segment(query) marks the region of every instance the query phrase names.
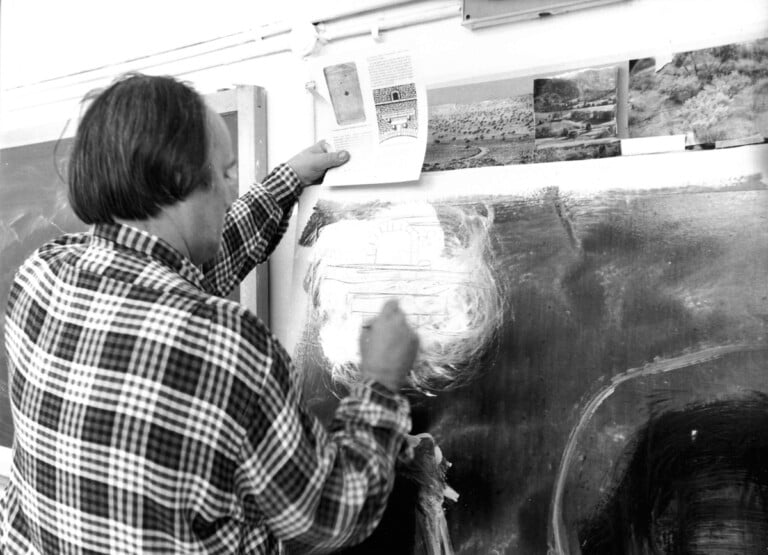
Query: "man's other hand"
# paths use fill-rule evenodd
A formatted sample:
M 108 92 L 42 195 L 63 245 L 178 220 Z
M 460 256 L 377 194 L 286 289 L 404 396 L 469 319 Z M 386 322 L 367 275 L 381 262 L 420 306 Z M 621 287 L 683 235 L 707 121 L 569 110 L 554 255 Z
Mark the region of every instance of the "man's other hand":
M 408 323 L 396 300 L 390 300 L 383 307 L 380 313 L 364 325 L 360 335 L 361 371 L 363 376 L 376 380 L 395 392 L 399 391 L 414 363 L 419 346 L 418 336 Z
M 349 160 L 349 154 L 347 151 L 329 152 L 330 146 L 324 140 L 319 142 L 304 150 L 292 157 L 287 163 L 297 174 L 299 178 L 304 185 L 308 185 L 320 183 L 326 171 L 330 168 L 339 166 L 345 163 Z

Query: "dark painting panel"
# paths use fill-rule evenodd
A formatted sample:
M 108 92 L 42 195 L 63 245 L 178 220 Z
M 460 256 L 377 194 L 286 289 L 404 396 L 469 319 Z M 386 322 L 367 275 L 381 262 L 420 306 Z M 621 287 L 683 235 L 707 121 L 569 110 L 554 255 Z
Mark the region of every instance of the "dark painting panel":
M 72 139 L 64 139 L 58 143 L 54 141 L 4 149 L 0 153 L 0 304 L 2 311 L 0 318 L 0 332 L 4 337 L 5 309 L 9 292 L 16 270 L 33 251 L 44 243 L 66 232 L 84 231 L 86 227 L 77 218 L 68 205 L 65 178 L 66 162 L 72 143 Z M 8 397 L 8 370 L 5 347 L 0 352 L 0 446 L 10 447 L 12 443 L 13 428 Z
M 601 428 L 573 446 L 577 461 L 609 461 L 601 466 L 582 464 L 559 471 L 572 432 L 584 418 L 590 399 L 613 379 L 631 370 L 721 348 L 765 349 L 768 323 L 768 239 L 768 191 L 763 175 L 750 175 L 724 183 L 702 183 L 698 186 L 638 191 L 608 190 L 585 194 L 546 187 L 531 195 L 476 195 L 430 202 L 444 235 L 444 255 L 459 265 L 476 232 L 488 234 L 477 276 L 487 270 L 498 295 L 496 324 L 475 335 L 482 349 L 466 361 L 450 363 L 458 377 L 437 383 L 416 375 L 412 382 L 414 433 L 429 432 L 448 461 L 447 482 L 459 495 L 457 502 L 446 501 L 444 513 L 455 553 L 544 554 L 552 541 L 553 497 L 558 480 L 563 481 L 558 518 L 565 521 L 564 545 L 579 553 L 579 532 L 619 486 L 622 461 L 630 460 L 638 435 L 664 407 L 672 411 L 728 400 L 709 395 L 724 383 L 760 394 L 768 391 L 765 367 L 750 361 L 741 375 L 741 362 L 728 362 L 721 374 L 694 368 L 616 396 L 607 406 L 609 417 L 596 419 Z M 338 384 L 338 353 L 323 344 L 334 339 L 356 342 L 355 324 L 329 335 L 327 322 L 352 322 L 365 293 L 380 301 L 401 291 L 403 307 L 425 306 L 412 299 L 430 294 L 433 276 L 425 272 L 424 252 L 399 263 L 398 278 L 391 274 L 395 265 L 369 256 L 384 232 L 398 232 L 403 239 L 401 257 L 428 224 L 429 216 L 396 201 L 361 204 L 321 200 L 300 237 L 299 257 L 306 257 L 308 270 L 299 275 L 307 292 L 306 323 L 295 357 L 305 380 L 305 398 L 321 418 L 328 418 L 343 387 Z M 322 237 L 335 237 L 333 225 L 375 222 L 369 248 L 361 248 L 357 265 L 342 257 Z M 423 337 L 436 331 L 426 314 L 411 319 Z M 339 299 L 338 310 L 347 304 L 355 309 L 344 318 L 325 305 L 328 298 Z M 398 520 L 413 522 L 407 511 L 398 510 L 387 526 Z M 377 285 L 366 291 L 358 287 L 365 274 Z M 452 297 L 470 296 L 468 288 L 452 290 Z M 403 546 L 420 554 L 417 544 L 403 539 Z M 721 425 L 739 427 L 740 415 Z M 462 310 L 472 311 L 472 303 L 458 303 Z M 584 467 L 595 473 L 578 478 Z M 416 374 L 431 368 L 417 364 Z

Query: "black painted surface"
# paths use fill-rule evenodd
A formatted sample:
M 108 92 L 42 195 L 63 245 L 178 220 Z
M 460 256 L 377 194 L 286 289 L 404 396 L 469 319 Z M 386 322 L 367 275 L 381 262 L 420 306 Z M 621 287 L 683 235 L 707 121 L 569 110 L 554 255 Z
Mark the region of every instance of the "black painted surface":
M 55 141 L 4 149 L 0 153 L 0 305 L 2 312 L 0 319 L 0 334 L 4 337 L 5 311 L 8 295 L 16 270 L 33 251 L 44 243 L 66 232 L 82 231 L 88 228 L 78 220 L 68 205 L 66 187 L 66 160 L 72 143 L 72 139 L 64 139 L 57 147 Z M 8 371 L 5 346 L 0 351 L 0 446 L 11 447 L 13 435 L 13 428 L 8 397 Z
M 629 460 L 622 476 L 593 515 L 579 529 L 579 544 L 584 555 L 603 554 L 617 555 L 639 553 L 762 553 L 768 549 L 768 405 L 768 394 L 750 393 L 732 399 L 696 405 L 654 416 L 637 433 L 627 450 Z
M 429 399 L 414 395 L 414 432 L 431 432 L 452 464 L 447 481 L 461 494 L 457 504 L 447 504 L 447 517 L 456 553 L 545 554 L 552 487 L 569 433 L 579 419 L 583 401 L 610 377 L 647 363 L 707 347 L 734 343 L 765 344 L 768 330 L 768 191 L 760 176 L 750 176 L 727 186 L 712 184 L 671 190 L 617 191 L 566 197 L 553 188 L 529 199 L 512 196 L 476 197 L 450 201 L 476 213 L 491 205 L 496 216 L 491 231 L 495 249 L 489 262 L 500 277 L 506 309 L 500 343 L 472 383 Z M 309 321 L 297 362 L 308 377 L 308 397 L 321 415 L 327 417 L 335 402 L 327 396 L 322 352 L 316 343 L 316 322 Z M 303 235 L 309 245 L 325 223 L 345 218 L 367 218 L 366 207 L 321 202 Z M 655 391 L 641 390 L 622 406 L 612 406 L 625 420 L 651 401 L 645 396 L 661 390 L 673 399 L 678 393 L 661 385 Z M 751 377 L 750 388 L 768 391 L 768 380 Z M 693 375 L 682 384 L 696 393 L 699 378 Z M 599 460 L 604 448 L 596 441 L 591 454 Z

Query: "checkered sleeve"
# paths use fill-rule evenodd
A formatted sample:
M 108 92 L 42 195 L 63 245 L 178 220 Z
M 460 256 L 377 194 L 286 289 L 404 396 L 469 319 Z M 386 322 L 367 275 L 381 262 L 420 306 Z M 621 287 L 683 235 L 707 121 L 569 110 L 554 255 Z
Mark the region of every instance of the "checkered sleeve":
M 5 547 L 7 544 L 7 515 L 6 517 L 7 509 L 7 489 L 2 489 L 0 492 L 0 554 L 4 553 Z
M 341 403 L 329 431 L 301 405 L 291 377 L 290 359 L 277 342 L 271 339 L 268 343 L 270 368 L 264 379 L 261 391 L 248 405 L 242 463 L 237 472 L 236 482 L 247 520 L 255 526 L 266 525 L 274 536 L 280 539 L 289 552 L 325 552 L 362 541 L 372 532 L 380 520 L 393 485 L 395 461 L 410 426 L 410 409 L 407 399 L 370 380 L 353 386 L 349 395 Z
M 286 230 L 293 207 L 303 188 L 294 170 L 283 163 L 274 169 L 263 182 L 254 184 L 249 191 L 235 201 L 226 216 L 222 236 L 222 242 L 219 252 L 213 261 L 203 266 L 204 279 L 203 286 L 209 293 L 220 296 L 227 296 L 241 280 L 258 264 L 266 259 L 276 247 Z

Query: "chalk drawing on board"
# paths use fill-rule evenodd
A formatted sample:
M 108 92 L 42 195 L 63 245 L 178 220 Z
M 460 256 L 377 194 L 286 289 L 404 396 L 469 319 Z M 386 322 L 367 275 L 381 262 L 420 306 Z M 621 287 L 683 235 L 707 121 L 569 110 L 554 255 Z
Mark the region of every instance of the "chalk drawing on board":
M 474 167 L 497 166 L 532 162 L 534 149 L 532 80 L 527 78 L 518 78 L 480 82 L 428 90 L 429 128 L 428 144 L 422 171 L 440 171 Z
M 412 391 L 414 431 L 430 433 L 450 463 L 446 482 L 459 493 L 458 501 L 444 505 L 450 538 L 456 553 L 546 553 L 553 495 L 564 448 L 583 414 L 583 402 L 613 377 L 656 360 L 673 360 L 690 353 L 737 344 L 766 347 L 768 303 L 768 230 L 764 221 L 768 192 L 764 176 L 759 173 L 685 184 L 678 187 L 585 190 L 563 186 L 538 189 L 520 195 L 483 191 L 482 184 L 473 184 L 473 194 L 444 197 L 435 186 L 428 201 L 446 238 L 452 225 L 442 212 L 458 211 L 484 221 L 488 247 L 484 259 L 499 295 L 500 325 L 486 351 L 465 369 L 470 379 L 456 387 L 430 389 L 434 397 Z M 398 231 L 388 249 L 405 257 L 410 232 L 403 232 L 405 220 L 429 213 L 422 204 L 402 201 L 354 201 L 340 193 L 316 203 L 312 223 L 304 228 L 297 254 L 306 264 L 295 273 L 310 294 L 295 312 L 306 318 L 294 360 L 305 381 L 304 399 L 322 419 L 329 417 L 343 388 L 333 381 L 333 367 L 321 346 L 321 330 L 328 317 L 317 294 L 317 280 L 325 274 L 310 267 L 323 264 L 324 255 L 312 251 L 322 244 L 324 231 L 337 224 L 374 224 Z M 609 405 L 618 423 L 601 437 L 630 439 L 642 427 L 619 424 L 643 413 L 637 407 L 661 396 L 675 401 L 708 401 L 695 393 L 720 388 L 712 373 L 680 374 L 680 386 L 658 384 L 650 397 L 637 396 L 635 403 Z M 613 443 L 595 442 L 589 455 L 594 460 L 620 454 Z M 335 340 L 355 345 L 359 330 L 350 325 L 343 341 L 341 325 Z M 334 257 L 342 250 L 332 245 L 349 240 L 350 233 L 338 235 L 327 247 Z M 748 383 L 758 392 L 766 392 L 768 385 L 764 379 Z M 578 536 L 579 523 L 569 519 L 570 531 Z M 440 242 L 437 228 L 424 241 Z M 410 517 L 398 504 L 399 519 Z M 735 386 L 738 381 L 726 374 L 724 379 Z M 694 393 L 685 398 L 684 387 Z
M 665 135 L 685 134 L 687 145 L 692 146 L 706 143 L 713 144 L 719 141 L 752 137 L 761 142 L 768 137 L 768 37 L 760 40 L 679 53 L 674 55 L 671 62 L 658 68 L 653 57 L 631 61 L 629 89 L 629 132 L 631 137 L 645 137 Z
M 321 227 L 320 210 L 307 225 L 300 241 L 301 247 L 313 246 L 310 270 L 305 276 L 319 324 L 318 343 L 330 365 L 332 380 L 348 384 L 358 379 L 356 363 L 359 358 L 357 341 L 350 342 L 366 320 L 376 315 L 387 299 L 396 297 L 421 339 L 420 355 L 410 379 L 411 386 L 421 389 L 443 389 L 468 381 L 474 363 L 492 342 L 502 322 L 503 313 L 499 285 L 487 261 L 490 246 L 488 231 L 493 222 L 493 213 L 488 207 L 480 206 L 467 210 L 447 206 L 435 207 L 424 202 L 366 207 L 359 219 L 346 219 Z

